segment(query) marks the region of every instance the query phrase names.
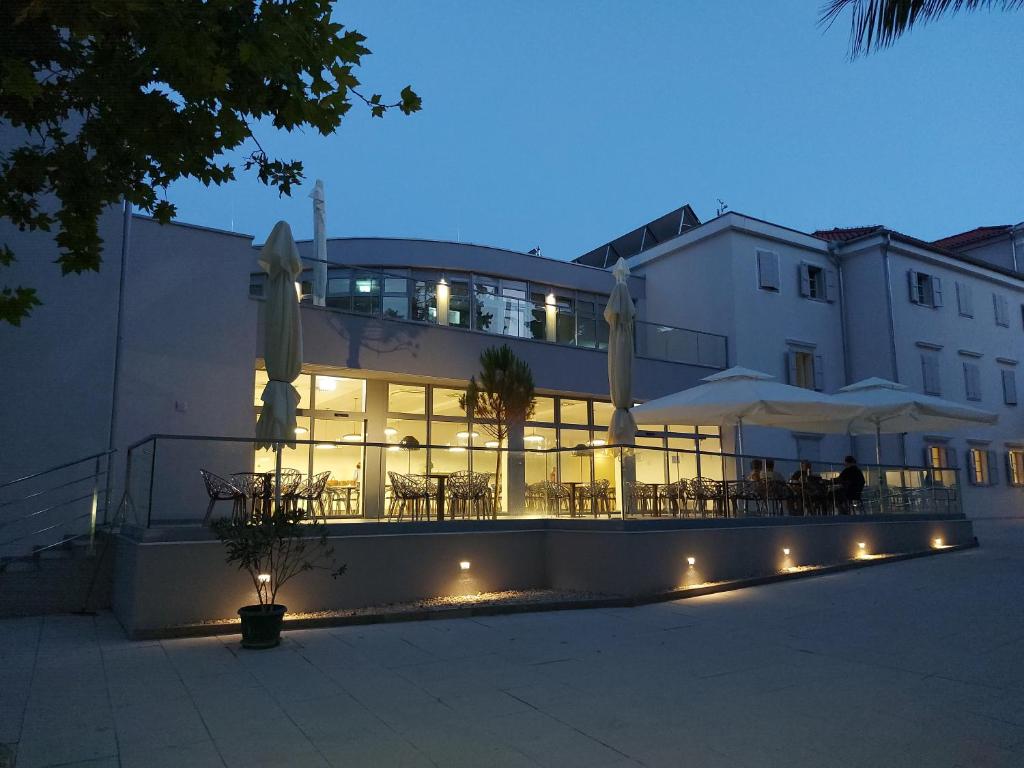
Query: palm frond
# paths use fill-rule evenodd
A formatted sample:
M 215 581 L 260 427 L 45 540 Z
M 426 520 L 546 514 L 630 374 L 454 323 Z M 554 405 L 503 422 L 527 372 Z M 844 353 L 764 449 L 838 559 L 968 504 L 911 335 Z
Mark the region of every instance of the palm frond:
M 876 51 L 889 47 L 900 37 L 914 28 L 945 15 L 952 15 L 962 11 L 996 10 L 1001 11 L 1012 11 L 1024 8 L 1024 0 L 829 0 L 821 9 L 819 25 L 829 28 L 848 8 L 851 12 L 850 57 L 854 58 L 872 51 Z

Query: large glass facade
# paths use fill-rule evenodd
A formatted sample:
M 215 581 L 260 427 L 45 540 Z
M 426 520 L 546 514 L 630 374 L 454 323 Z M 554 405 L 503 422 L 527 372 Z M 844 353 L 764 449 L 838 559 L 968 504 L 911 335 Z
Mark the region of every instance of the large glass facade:
M 447 477 L 456 472 L 472 471 L 501 477 L 501 512 L 507 511 L 509 463 L 506 444 L 499 445 L 488 424 L 475 421 L 460 402 L 466 391 L 455 387 L 399 382 L 373 388 L 382 402 L 367 404 L 368 384 L 364 379 L 315 373 L 301 375 L 294 384 L 300 395 L 296 438 L 314 442 L 283 450 L 282 465 L 306 475 L 330 472 L 324 512 L 331 517 L 384 515 L 391 498 L 392 474 Z M 594 481 L 606 481 L 614 498 L 619 450 L 605 447 L 607 427 L 614 409 L 609 401 L 539 394 L 523 434 L 525 480 L 528 487 L 539 482 L 560 483 L 573 491 Z M 641 482 L 663 484 L 700 475 L 712 479 L 722 479 L 721 443 L 718 427 L 672 425 L 639 431 L 636 440 L 636 479 Z M 256 472 L 274 471 L 274 452 L 257 450 L 254 463 Z M 256 370 L 254 403 L 258 415 L 267 374 Z M 386 448 L 363 447 L 371 430 L 382 430 Z M 384 412 L 383 422 L 370 427 L 367 414 Z M 365 488 L 368 476 L 374 487 Z M 367 507 L 367 498 L 378 499 Z

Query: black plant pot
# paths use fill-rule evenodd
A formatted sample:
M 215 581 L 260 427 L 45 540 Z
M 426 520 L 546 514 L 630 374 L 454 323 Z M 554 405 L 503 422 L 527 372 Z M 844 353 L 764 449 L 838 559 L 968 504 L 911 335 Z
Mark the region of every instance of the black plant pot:
M 287 610 L 286 606 L 277 604 L 269 605 L 248 605 L 237 610 L 241 620 L 242 637 L 241 644 L 243 648 L 256 649 L 266 649 L 276 647 L 280 642 L 280 635 L 284 616 Z

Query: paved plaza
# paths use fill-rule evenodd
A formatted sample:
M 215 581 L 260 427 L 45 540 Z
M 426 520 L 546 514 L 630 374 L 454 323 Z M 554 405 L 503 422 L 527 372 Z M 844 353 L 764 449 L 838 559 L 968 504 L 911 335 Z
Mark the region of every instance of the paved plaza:
M 0 740 L 20 768 L 51 766 L 127 767 L 203 766 L 710 766 L 923 766 L 936 767 L 1024 766 L 1024 520 L 977 523 L 982 548 L 643 608 L 560 612 L 289 632 L 279 650 L 243 653 L 236 637 L 130 643 L 110 615 L 0 621 Z

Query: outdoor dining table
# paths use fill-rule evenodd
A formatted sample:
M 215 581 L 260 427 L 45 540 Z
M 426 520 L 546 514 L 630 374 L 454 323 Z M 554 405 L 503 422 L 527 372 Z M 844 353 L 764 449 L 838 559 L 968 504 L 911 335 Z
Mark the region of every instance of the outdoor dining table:
M 426 477 L 437 481 L 436 508 L 436 518 L 438 522 L 444 521 L 445 507 L 445 494 L 446 482 L 450 473 L 428 473 Z M 428 509 L 430 503 L 428 500 Z

